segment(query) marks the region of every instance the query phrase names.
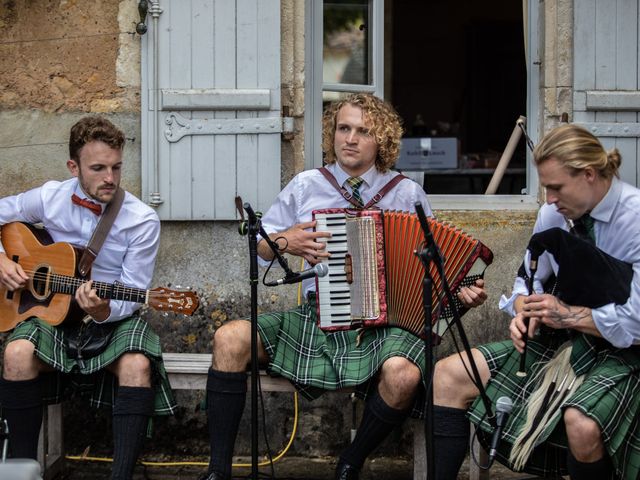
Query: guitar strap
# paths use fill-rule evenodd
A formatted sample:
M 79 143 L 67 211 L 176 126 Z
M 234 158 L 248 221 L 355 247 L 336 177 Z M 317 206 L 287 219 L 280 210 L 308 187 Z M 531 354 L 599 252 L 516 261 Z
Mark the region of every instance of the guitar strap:
M 82 278 L 86 278 L 94 261 L 98 254 L 112 226 L 115 219 L 118 214 L 124 200 L 125 193 L 123 189 L 119 187 L 116 191 L 112 200 L 106 207 L 87 246 L 84 250 L 78 265 L 78 271 Z
M 86 317 L 80 322 L 66 322 L 61 325 L 64 333 L 63 337 L 68 357 L 75 359 L 83 367 L 84 360 L 95 356 L 104 351 L 110 342 L 116 323 L 98 323 L 90 321 L 90 317 Z M 123 203 L 125 194 L 124 189 L 118 188 L 112 200 L 106 207 L 87 246 L 84 250 L 78 265 L 78 272 L 82 278 L 86 278 L 90 271 L 91 267 L 103 244 Z
M 334 175 L 325 167 L 320 167 L 318 169 L 334 188 L 350 203 L 359 209 L 366 209 L 370 208 L 377 203 L 392 189 L 401 181 L 407 177 L 401 174 L 399 174 L 394 177 L 377 192 L 367 204 L 362 207 L 354 200 L 352 194 L 348 192 L 348 190 L 339 185 Z

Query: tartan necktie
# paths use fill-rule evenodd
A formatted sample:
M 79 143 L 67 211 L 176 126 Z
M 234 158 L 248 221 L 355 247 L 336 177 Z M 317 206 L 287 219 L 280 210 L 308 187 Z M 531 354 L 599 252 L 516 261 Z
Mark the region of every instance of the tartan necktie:
M 595 245 L 594 219 L 587 213 L 581 217 L 573 221 L 573 226 L 570 230 L 571 233 Z
M 361 196 L 359 190 L 360 187 L 364 181 L 361 177 L 348 177 L 347 182 L 350 186 L 352 190 L 352 195 L 354 200 L 358 203 L 361 208 L 364 204 Z
M 77 205 L 84 207 L 92 211 L 97 216 L 101 215 L 102 211 L 102 206 L 96 203 L 86 199 L 81 198 L 74 193 L 71 198 L 72 202 Z

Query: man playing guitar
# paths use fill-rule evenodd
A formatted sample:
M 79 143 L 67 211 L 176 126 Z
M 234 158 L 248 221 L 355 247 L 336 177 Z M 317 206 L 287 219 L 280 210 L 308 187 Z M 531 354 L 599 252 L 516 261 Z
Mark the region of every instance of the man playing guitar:
M 90 277 L 80 282 L 74 297 L 85 318 L 73 325 L 53 326 L 39 318 L 32 317 L 19 323 L 10 335 L 4 353 L 4 367 L 0 385 L 0 402 L 3 416 L 9 424 L 11 456 L 17 458 L 36 458 L 44 397 L 49 401 L 51 395 L 43 391 L 43 374 L 54 376 L 56 384 L 78 381 L 95 385 L 91 400 L 93 406 L 113 405 L 114 460 L 111 479 L 130 479 L 145 435 L 149 419 L 154 414 L 173 414 L 175 405 L 162 363 L 158 337 L 138 314 L 140 303 L 100 298 L 93 282 L 108 282 L 147 288 L 151 282 L 159 244 L 160 222 L 154 211 L 130 193 L 125 192 L 122 205 L 93 264 Z M 37 188 L 0 200 L 0 226 L 13 222 L 41 223 L 54 242 L 65 242 L 75 245 L 87 245 L 106 207 L 113 201 L 119 189 L 123 161 L 124 133 L 102 117 L 84 117 L 71 128 L 67 166 L 74 178 L 62 182 L 50 181 Z M 27 285 L 33 273 L 22 268 L 19 259 L 8 257 L 0 239 L 0 287 L 16 294 Z M 105 345 L 91 357 L 69 348 L 69 341 L 88 325 L 107 332 Z

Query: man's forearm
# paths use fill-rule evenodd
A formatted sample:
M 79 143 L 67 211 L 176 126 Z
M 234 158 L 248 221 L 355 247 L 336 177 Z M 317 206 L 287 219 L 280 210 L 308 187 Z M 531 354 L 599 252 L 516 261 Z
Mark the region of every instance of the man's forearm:
M 259 256 L 263 259 L 268 261 L 273 259 L 275 255 L 270 245 L 265 239 L 261 239 L 258 244 L 257 248 Z M 279 249 L 279 253 L 285 253 L 285 248 L 273 239 L 284 237 L 283 233 L 275 233 L 269 235 L 270 241 L 276 245 Z

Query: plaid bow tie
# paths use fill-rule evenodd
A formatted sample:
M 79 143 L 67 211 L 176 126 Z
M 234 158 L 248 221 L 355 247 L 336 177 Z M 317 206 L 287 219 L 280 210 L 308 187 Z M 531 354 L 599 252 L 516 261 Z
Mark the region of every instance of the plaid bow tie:
M 97 216 L 101 215 L 102 211 L 102 206 L 96 203 L 86 199 L 81 198 L 74 193 L 71 198 L 72 202 L 77 205 L 84 207 L 92 211 Z

